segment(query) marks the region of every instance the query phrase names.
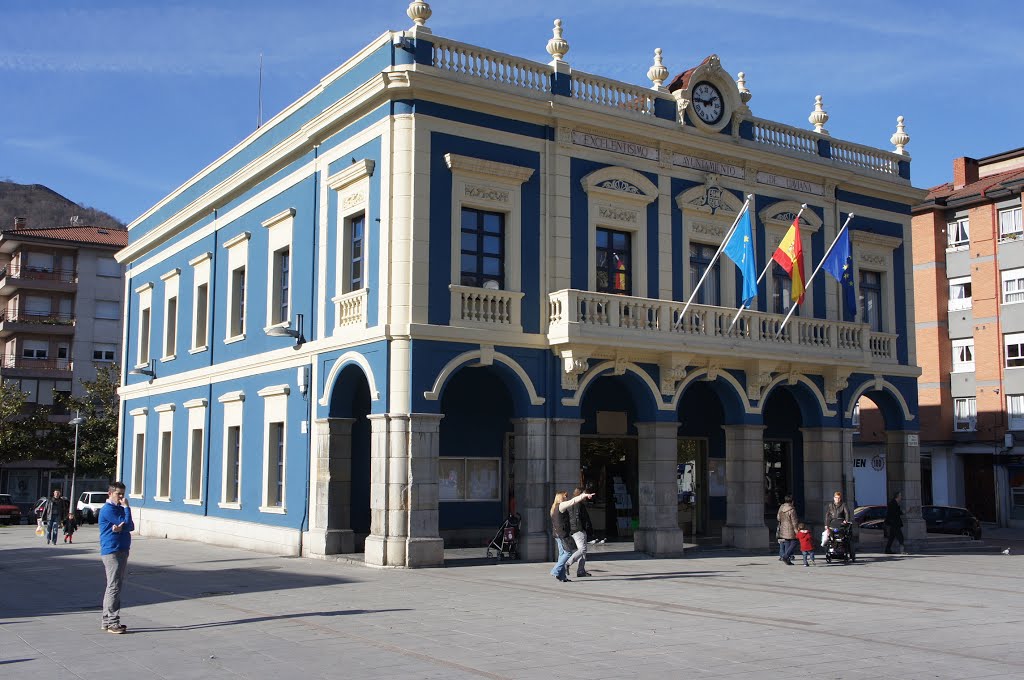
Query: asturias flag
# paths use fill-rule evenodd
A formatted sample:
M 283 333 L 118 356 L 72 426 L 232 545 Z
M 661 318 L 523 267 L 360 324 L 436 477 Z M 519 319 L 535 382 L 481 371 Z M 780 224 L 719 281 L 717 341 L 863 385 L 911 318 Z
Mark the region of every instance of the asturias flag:
M 736 264 L 742 276 L 742 302 L 745 307 L 757 296 L 757 274 L 755 268 L 751 223 L 748 209 L 744 211 L 735 229 L 723 251 Z
M 802 304 L 805 292 L 804 285 L 804 270 L 802 246 L 798 219 L 794 219 L 793 225 L 789 229 L 772 257 L 791 277 L 791 300 L 796 304 Z
M 844 228 L 836 241 L 831 251 L 824 260 L 821 266 L 828 273 L 839 283 L 843 292 L 844 312 L 846 319 L 856 319 L 856 298 L 853 274 L 852 249 L 848 230 Z

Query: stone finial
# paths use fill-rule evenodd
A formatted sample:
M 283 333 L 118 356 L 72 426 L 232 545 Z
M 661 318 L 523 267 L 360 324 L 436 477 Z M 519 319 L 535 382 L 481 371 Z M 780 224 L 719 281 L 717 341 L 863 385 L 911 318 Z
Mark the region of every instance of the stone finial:
M 647 76 L 653 83 L 652 90 L 663 90 L 663 82 L 669 77 L 669 70 L 663 65 L 661 48 L 656 48 L 654 52 L 654 62 L 647 72 Z
M 737 87 L 742 103 L 747 104 L 752 97 L 750 90 L 746 87 L 745 74 L 744 72 L 738 72 Z
M 825 135 L 829 135 L 828 131 L 824 127 L 825 123 L 829 120 L 829 115 L 824 111 L 822 103 L 822 96 L 818 94 L 815 98 L 815 109 L 809 116 L 808 121 L 813 124 L 816 132 Z
M 896 147 L 894 151 L 897 154 L 904 155 L 906 154 L 905 147 L 910 142 L 910 136 L 905 132 L 904 116 L 897 116 L 897 127 L 895 133 L 891 136 L 890 141 Z
M 432 16 L 432 11 L 429 4 L 422 0 L 413 0 L 407 9 L 407 14 L 413 21 L 416 28 L 425 28 L 426 21 Z
M 566 53 L 569 51 L 569 44 L 563 38 L 562 34 L 563 32 L 561 19 L 555 19 L 553 27 L 553 37 L 547 42 L 546 49 L 550 55 L 554 58 L 554 61 L 561 61 Z

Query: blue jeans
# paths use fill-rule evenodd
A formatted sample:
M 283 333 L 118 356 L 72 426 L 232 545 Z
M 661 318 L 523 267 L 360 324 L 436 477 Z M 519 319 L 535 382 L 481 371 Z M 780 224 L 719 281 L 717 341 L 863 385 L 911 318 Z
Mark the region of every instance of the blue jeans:
M 58 535 L 58 530 L 60 526 L 60 520 L 54 519 L 50 519 L 46 526 L 46 538 L 48 543 L 52 541 L 52 543 L 56 544 L 56 539 Z
M 556 537 L 555 540 L 558 547 L 559 554 L 557 562 L 555 566 L 551 571 L 552 575 L 559 578 L 566 578 L 566 564 L 572 555 L 572 551 L 567 549 L 564 543 L 566 539 L 561 539 Z

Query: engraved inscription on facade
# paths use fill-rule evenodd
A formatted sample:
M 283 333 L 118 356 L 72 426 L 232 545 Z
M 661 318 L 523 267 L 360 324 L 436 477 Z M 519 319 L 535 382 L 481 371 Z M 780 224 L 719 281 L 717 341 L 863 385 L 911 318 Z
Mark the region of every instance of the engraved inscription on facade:
M 489 187 L 473 185 L 465 185 L 465 195 L 469 197 L 487 200 L 497 202 L 502 202 L 507 203 L 509 200 L 509 192 Z
M 860 253 L 860 261 L 866 263 L 881 266 L 886 266 L 886 259 L 881 255 L 869 253 Z
M 629 210 L 608 206 L 599 206 L 599 215 L 601 218 L 631 223 L 637 223 L 637 215 L 636 211 Z
M 700 222 L 694 222 L 691 227 L 691 230 L 695 233 L 704 234 L 721 238 L 724 234 L 724 230 L 721 226 Z
M 342 200 L 342 209 L 348 209 L 365 202 L 365 195 L 361 192 L 354 192 L 345 195 Z
M 801 192 L 820 196 L 824 195 L 824 185 L 766 172 L 757 172 L 756 179 L 758 183 L 765 184 Z
M 659 152 L 657 148 L 622 140 L 614 139 L 574 130 L 572 134 L 572 139 L 575 144 L 588 147 L 657 161 L 659 157 Z
M 744 175 L 744 171 L 742 167 L 726 164 L 720 162 L 707 159 L 680 154 L 676 154 L 673 158 L 674 165 L 730 177 L 738 179 L 743 179 Z

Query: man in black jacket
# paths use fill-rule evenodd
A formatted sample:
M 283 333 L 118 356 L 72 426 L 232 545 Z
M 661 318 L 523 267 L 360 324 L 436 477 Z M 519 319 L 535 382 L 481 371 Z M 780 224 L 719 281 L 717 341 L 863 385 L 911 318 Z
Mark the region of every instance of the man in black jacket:
M 43 508 L 42 517 L 46 534 L 47 544 L 57 545 L 57 536 L 61 523 L 68 516 L 68 505 L 66 500 L 62 497 L 60 488 L 55 488 Z
M 902 497 L 901 492 L 897 492 L 888 503 L 886 516 L 884 522 L 888 535 L 888 539 L 885 550 L 885 553 L 889 554 L 893 553 L 892 546 L 894 541 L 898 541 L 902 552 L 906 552 L 905 548 L 904 537 L 902 531 L 903 522 L 902 518 L 903 512 L 900 504 Z
M 571 507 L 568 511 L 571 536 L 577 548 L 567 563 L 567 569 L 575 563 L 577 564 L 577 577 L 587 577 L 592 575 L 585 568 L 588 536 L 593 530 L 589 514 L 584 503 L 580 502 Z M 584 489 L 577 486 L 574 490 L 574 497 L 584 494 Z

